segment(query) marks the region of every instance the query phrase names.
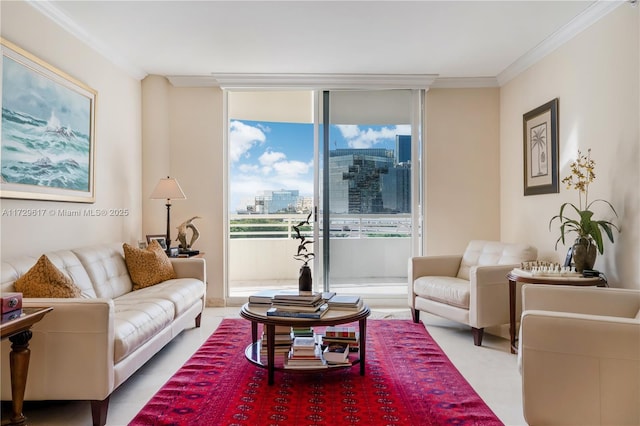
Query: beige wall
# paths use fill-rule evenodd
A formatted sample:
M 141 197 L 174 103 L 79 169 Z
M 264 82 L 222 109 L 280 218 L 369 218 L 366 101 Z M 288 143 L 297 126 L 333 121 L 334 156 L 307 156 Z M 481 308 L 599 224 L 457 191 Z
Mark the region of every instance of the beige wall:
M 560 139 L 561 177 L 567 174 L 567 163 L 574 158 L 577 147 L 593 149 L 598 176 L 591 195 L 611 201 L 618 210 L 623 231 L 595 265 L 606 272 L 613 286 L 640 288 L 640 193 L 638 124 L 640 120 L 638 88 L 640 83 L 639 58 L 638 9 L 625 4 L 500 89 L 431 89 L 427 94 L 425 150 L 426 233 L 425 252 L 431 254 L 459 252 L 472 237 L 534 243 L 544 259 L 560 260 L 567 248 L 552 249 L 557 236 L 548 230 L 548 219 L 554 215 L 562 201 L 576 201 L 576 193 L 562 188 L 560 194 L 522 196 L 522 114 L 557 96 L 560 100 Z M 215 88 L 186 89 L 172 87 L 163 77 L 149 76 L 141 84 L 22 2 L 2 2 L 2 36 L 81 80 L 98 91 L 97 117 L 96 208 L 128 208 L 131 214 L 124 218 L 28 218 L 2 217 L 2 257 L 109 241 L 135 241 L 150 233 L 164 233 L 166 212 L 163 201 L 147 199 L 159 178 L 168 174 L 179 179 L 188 199 L 172 204 L 172 228 L 193 215 L 203 216 L 195 222 L 202 235 L 195 247 L 206 253 L 209 305 L 223 304 L 223 190 L 226 184 L 223 163 L 222 92 Z M 85 207 L 77 204 L 2 199 L 2 208 Z
M 424 196 L 426 201 L 424 253 L 429 255 L 461 253 L 471 239 L 500 240 L 500 162 L 499 123 L 500 116 L 499 88 L 484 89 L 432 89 L 427 92 L 426 101 L 425 173 Z
M 201 216 L 193 222 L 200 232 L 200 238 L 193 247 L 204 253 L 207 263 L 207 304 L 211 306 L 224 306 L 223 271 L 224 223 L 223 194 L 225 183 L 223 162 L 222 123 L 222 91 L 217 88 L 175 88 L 164 77 L 148 76 L 143 81 L 142 87 L 145 111 L 143 117 L 143 176 L 144 234 L 164 234 L 166 230 L 166 208 L 163 200 L 149 200 L 148 197 L 160 178 L 168 175 L 177 179 L 186 195 L 187 200 L 174 200 L 171 209 L 171 239 L 176 243 L 176 226 L 194 216 Z
M 639 74 L 639 8 L 624 4 L 501 88 L 500 96 L 501 182 L 501 235 L 504 240 L 528 241 L 536 245 L 542 259 L 557 261 L 563 259 L 569 246 L 559 245 L 557 252 L 553 247 L 559 234 L 557 230 L 549 231 L 548 225 L 551 217 L 558 214 L 560 205 L 565 202 L 579 203 L 576 190 L 568 190 L 561 184 L 560 193 L 530 196 L 523 196 L 523 171 L 522 114 L 554 98 L 559 98 L 559 112 L 560 180 L 569 174 L 568 164 L 576 158 L 577 149 L 592 149 L 592 157 L 596 162 L 596 179 L 590 187 L 589 200 L 600 198 L 610 201 L 618 211 L 619 219 L 615 222 L 622 227 L 622 234 L 615 234 L 615 244 L 606 242 L 604 256 L 598 256 L 595 268 L 605 272 L 612 287 L 640 288 L 640 211 Z
M 65 217 L 55 214 L 36 217 L 14 217 L 3 215 L 0 222 L 1 242 L 1 257 L 6 258 L 26 254 L 37 256 L 45 251 L 108 242 L 127 241 L 134 242 L 138 239 L 141 223 L 141 204 L 140 181 L 141 171 L 140 82 L 129 76 L 84 44 L 37 12 L 25 2 L 2 2 L 1 3 L 1 35 L 25 50 L 90 86 L 98 92 L 96 106 L 96 121 L 95 204 L 89 204 L 1 199 L 1 208 L 6 210 L 25 208 L 46 209 L 47 213 L 52 209 L 82 210 L 86 208 L 109 209 L 129 209 L 127 217 Z

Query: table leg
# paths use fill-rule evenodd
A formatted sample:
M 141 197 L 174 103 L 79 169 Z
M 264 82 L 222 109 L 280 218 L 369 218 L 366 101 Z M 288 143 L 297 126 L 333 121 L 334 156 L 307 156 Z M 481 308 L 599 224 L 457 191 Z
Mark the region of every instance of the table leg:
M 510 352 L 516 355 L 517 351 L 515 340 L 516 342 L 516 323 L 515 319 L 516 305 L 516 282 L 513 280 L 509 280 L 509 298 L 510 320 L 510 325 L 509 329 L 510 335 Z
M 257 337 L 258 327 L 258 323 L 255 321 L 251 321 L 252 342 L 252 343 L 256 343 L 258 341 Z
M 366 330 L 367 318 L 362 318 L 364 319 L 359 320 L 360 342 L 359 354 L 360 364 L 360 375 L 363 376 L 365 375 L 365 370 L 366 348 Z
M 268 385 L 274 385 L 275 357 L 275 325 L 271 324 L 266 324 L 266 328 L 268 351 L 267 369 L 268 371 Z
M 26 424 L 26 418 L 23 413 L 23 404 L 27 378 L 30 356 L 29 341 L 32 336 L 31 330 L 27 330 L 9 337 L 9 339 L 12 343 L 10 357 L 11 386 L 12 392 L 12 413 L 9 424 L 14 425 L 22 425 Z

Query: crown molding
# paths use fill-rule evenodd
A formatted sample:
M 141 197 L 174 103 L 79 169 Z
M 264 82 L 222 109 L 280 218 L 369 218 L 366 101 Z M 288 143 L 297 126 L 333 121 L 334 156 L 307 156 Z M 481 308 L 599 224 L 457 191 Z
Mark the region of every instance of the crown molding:
M 91 36 L 84 29 L 48 0 L 25 0 L 29 5 L 84 43 L 134 78 L 141 80 L 148 74 L 141 69 L 131 64 L 115 51 Z
M 510 65 L 497 76 L 497 81 L 501 87 L 534 64 L 542 59 L 562 45 L 596 22 L 621 5 L 628 2 L 627 0 L 598 0 L 571 21 Z
M 409 77 L 405 75 L 377 75 L 365 74 L 362 80 L 358 80 L 359 75 L 353 74 L 343 75 L 317 74 L 312 75 L 306 74 L 302 75 L 294 74 L 229 74 L 216 74 L 209 76 L 168 76 L 167 78 L 174 87 L 219 87 L 227 89 L 246 90 L 261 88 L 296 89 L 325 89 L 330 88 L 319 83 L 330 80 L 335 89 L 348 89 L 363 88 L 363 84 L 371 83 L 375 78 L 375 85 L 367 85 L 368 88 L 494 88 L 499 87 L 496 77 L 454 78 L 433 78 L 433 75 L 423 76 L 413 75 Z M 398 83 L 398 80 L 402 80 L 403 87 L 397 85 L 392 86 L 393 82 Z M 338 80 L 341 87 L 335 87 Z
M 439 88 L 495 88 L 499 87 L 498 80 L 494 77 L 479 77 L 467 78 L 459 77 L 444 77 L 440 78 L 437 78 L 430 87 L 434 89 Z
M 432 74 L 286 74 L 260 74 L 238 73 L 212 73 L 212 77 L 222 89 L 263 89 L 267 88 L 280 89 L 330 89 L 334 90 L 347 89 L 428 89 L 438 75 Z

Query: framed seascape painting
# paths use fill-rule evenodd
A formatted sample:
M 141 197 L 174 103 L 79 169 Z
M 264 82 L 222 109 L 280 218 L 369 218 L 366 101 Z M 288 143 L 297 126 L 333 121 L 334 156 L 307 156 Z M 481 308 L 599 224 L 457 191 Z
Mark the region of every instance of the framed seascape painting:
M 549 102 L 523 115 L 524 191 L 524 196 L 559 192 L 558 145 L 558 97 Z
M 0 39 L 2 51 L 2 92 L 1 147 L 0 159 L 1 169 L 0 196 L 4 198 L 32 199 L 91 203 L 95 201 L 94 173 L 95 141 L 95 105 L 97 93 L 89 87 L 4 39 Z

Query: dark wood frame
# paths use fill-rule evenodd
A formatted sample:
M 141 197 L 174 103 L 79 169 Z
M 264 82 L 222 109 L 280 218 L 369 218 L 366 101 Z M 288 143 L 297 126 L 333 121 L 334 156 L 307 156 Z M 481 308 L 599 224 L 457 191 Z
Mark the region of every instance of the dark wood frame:
M 559 100 L 556 98 L 523 115 L 523 183 L 525 196 L 552 193 L 559 193 L 559 123 L 558 116 Z M 532 159 L 532 144 L 536 143 L 534 139 L 540 143 L 544 143 L 544 149 L 543 154 L 539 154 L 547 164 L 545 173 L 539 176 L 531 176 L 533 166 L 529 166 Z M 545 135 L 536 138 L 534 134 L 535 129 L 543 130 Z

